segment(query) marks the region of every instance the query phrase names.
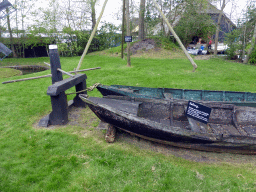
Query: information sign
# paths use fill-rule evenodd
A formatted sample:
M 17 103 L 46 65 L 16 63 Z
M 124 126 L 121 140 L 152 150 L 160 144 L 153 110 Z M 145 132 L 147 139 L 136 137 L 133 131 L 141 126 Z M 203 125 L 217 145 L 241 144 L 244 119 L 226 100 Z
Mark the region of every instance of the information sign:
M 189 100 L 188 105 L 186 112 L 186 116 L 187 116 L 194 119 L 206 124 L 208 123 L 211 111 L 211 108 L 205 106 L 191 101 L 190 102 Z
M 132 42 L 132 36 L 125 36 L 125 42 Z

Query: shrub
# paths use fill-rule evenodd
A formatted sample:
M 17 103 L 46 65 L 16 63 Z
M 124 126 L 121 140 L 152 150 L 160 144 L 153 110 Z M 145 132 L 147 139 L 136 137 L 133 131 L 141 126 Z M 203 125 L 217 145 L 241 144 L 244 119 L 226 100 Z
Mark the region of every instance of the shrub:
M 252 64 L 256 64 L 256 50 L 254 47 L 254 50 L 252 52 L 250 56 L 249 63 Z
M 231 32 L 226 34 L 225 41 L 225 42 L 228 46 L 229 47 L 226 52 L 227 56 L 227 59 L 235 59 L 238 54 L 239 54 L 239 50 L 243 49 L 242 48 L 242 46 L 239 42 L 240 38 L 240 30 L 234 30 Z

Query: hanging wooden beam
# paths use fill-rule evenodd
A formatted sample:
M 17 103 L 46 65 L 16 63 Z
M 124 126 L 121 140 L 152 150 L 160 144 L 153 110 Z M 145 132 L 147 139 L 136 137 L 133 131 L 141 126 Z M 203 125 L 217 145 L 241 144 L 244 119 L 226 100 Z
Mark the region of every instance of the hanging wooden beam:
M 18 82 L 37 79 L 49 77 L 53 76 L 51 75 L 53 74 L 48 74 L 50 75 L 47 75 L 35 77 L 21 79 L 6 81 L 1 83 L 4 84 Z M 86 69 L 75 71 L 71 71 L 68 73 L 74 73 L 88 71 L 92 70 L 101 69 L 100 67 L 95 67 L 97 68 L 92 68 Z
M 162 16 L 167 25 L 177 41 L 182 49 L 186 56 L 189 60 L 193 66 L 194 68 L 193 73 L 196 70 L 197 66 L 196 64 L 185 48 L 180 39 L 175 32 L 170 24 L 168 20 L 163 13 L 158 5 L 155 0 L 153 0 L 154 3 L 159 12 Z
M 95 26 L 89 39 L 86 45 L 86 47 L 83 53 L 76 69 L 77 70 L 79 70 L 83 61 L 84 58 L 88 51 L 90 45 L 97 30 L 98 26 L 99 23 L 103 14 L 108 0 L 105 0 L 105 1 L 102 8 L 101 12 L 98 18 Z

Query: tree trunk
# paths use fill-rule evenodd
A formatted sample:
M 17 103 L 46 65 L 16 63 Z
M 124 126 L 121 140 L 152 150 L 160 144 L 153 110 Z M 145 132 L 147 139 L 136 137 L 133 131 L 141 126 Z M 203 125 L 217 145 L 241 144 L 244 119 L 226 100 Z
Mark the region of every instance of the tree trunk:
M 145 38 L 144 22 L 145 12 L 145 0 L 140 0 L 140 6 L 139 21 L 139 40 L 144 40 Z
M 165 36 L 166 36 L 164 24 L 164 20 L 162 17 L 161 21 L 161 25 L 162 35 Z M 163 5 L 162 0 L 160 0 L 161 8 L 162 13 L 163 11 Z M 161 14 L 160 13 L 160 15 L 161 15 Z
M 17 58 L 17 54 L 16 54 L 13 42 L 12 30 L 11 29 L 10 23 L 10 19 L 9 15 L 7 15 L 7 22 L 8 28 L 10 35 L 10 39 L 11 49 L 13 53 L 13 57 L 16 58 Z M 7 14 L 9 13 L 9 9 L 7 7 L 6 10 Z
M 2 32 L 3 28 L 1 26 L 2 26 L 1 23 L 1 19 L 0 21 L 0 39 L 2 36 Z
M 22 57 L 25 58 L 25 35 L 24 22 L 24 18 L 25 14 L 24 16 L 24 10 L 21 10 L 22 28 L 23 33 L 22 38 Z M 25 8 L 25 2 L 23 2 L 23 8 Z
M 216 28 L 215 43 L 214 54 L 216 57 L 217 53 L 217 50 L 219 35 L 221 20 L 223 13 L 223 9 L 224 11 L 225 5 L 226 5 L 225 0 L 223 0 L 223 2 L 220 12 L 218 19 L 217 28 Z
M 245 56 L 246 40 L 246 34 L 247 26 L 245 25 L 244 29 L 244 33 L 243 36 L 244 34 L 243 44 L 242 57 L 241 55 L 242 60 Z
M 126 0 L 126 19 L 127 27 L 126 25 L 127 31 L 127 36 L 130 36 L 130 21 L 129 6 L 129 0 Z M 130 67 L 131 67 L 130 54 L 130 44 L 131 43 L 127 42 L 127 66 Z
M 256 39 L 256 22 L 255 24 L 253 36 L 251 42 L 251 46 L 248 51 L 247 53 L 247 57 L 246 55 L 244 62 L 242 63 L 247 64 L 248 63 L 250 56 L 254 48 Z

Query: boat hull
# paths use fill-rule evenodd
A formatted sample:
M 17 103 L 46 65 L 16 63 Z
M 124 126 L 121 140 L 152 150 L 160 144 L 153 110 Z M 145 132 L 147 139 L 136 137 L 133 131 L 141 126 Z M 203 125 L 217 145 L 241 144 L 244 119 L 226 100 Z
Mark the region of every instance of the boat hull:
M 228 103 L 233 104 L 237 106 L 243 106 L 256 107 L 256 93 L 246 92 L 219 91 L 201 90 L 183 89 L 161 88 L 136 87 L 132 86 L 114 85 L 109 86 L 105 85 L 99 85 L 97 88 L 103 96 L 113 95 L 122 96 L 126 96 L 140 98 L 168 99 L 182 99 L 196 101 L 214 101 Z
M 167 126 L 163 124 L 158 123 L 142 118 L 140 118 L 133 114 L 133 112 L 127 113 L 120 111 L 116 110 L 106 105 L 101 105 L 97 103 L 97 99 L 95 100 L 89 98 L 81 97 L 88 105 L 91 110 L 103 121 L 131 134 L 138 136 L 142 138 L 161 143 L 183 148 L 199 150 L 205 151 L 220 152 L 224 152 L 244 154 L 256 154 L 256 141 L 249 143 L 239 142 L 239 141 L 248 139 L 246 137 L 234 136 L 223 138 L 219 137 L 218 134 L 215 138 L 213 135 L 201 134 L 191 132 L 178 128 Z M 138 103 L 132 104 L 139 105 Z

